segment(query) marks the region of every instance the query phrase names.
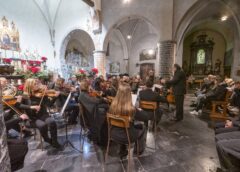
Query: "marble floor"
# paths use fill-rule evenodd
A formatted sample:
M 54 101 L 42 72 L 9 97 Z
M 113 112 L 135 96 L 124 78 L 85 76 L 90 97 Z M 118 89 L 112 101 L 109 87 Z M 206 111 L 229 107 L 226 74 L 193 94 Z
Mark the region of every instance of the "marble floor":
M 187 94 L 185 104 L 185 117 L 183 121 L 178 123 L 170 122 L 168 119 L 171 114 L 166 112 L 166 115 L 163 117 L 159 127 L 157 138 L 157 150 L 153 151 L 152 149 L 146 148 L 145 152 L 138 158 L 134 157 L 132 161 L 132 171 L 147 172 L 215 172 L 219 164 L 217 154 L 215 148 L 214 135 L 213 130 L 209 128 L 205 117 L 204 120 L 189 114 L 189 104 L 193 97 Z M 83 148 L 83 153 L 79 153 L 71 148 L 70 146 L 65 148 L 64 151 L 57 151 L 46 144 L 43 152 L 39 147 L 39 142 L 32 139 L 29 142 L 29 151 L 26 157 L 24 168 L 18 171 L 21 172 L 82 172 L 100 172 L 104 171 L 111 172 L 122 172 L 127 171 L 127 160 L 123 160 L 121 161 L 117 155 L 117 149 L 116 145 L 111 147 L 110 153 L 107 164 L 104 163 L 103 149 L 87 141 L 85 141 Z M 80 140 L 79 136 L 80 128 L 77 126 L 72 126 L 69 130 L 69 138 L 76 148 L 80 149 Z M 153 137 L 151 132 L 149 132 L 147 138 L 147 147 L 154 147 Z M 59 130 L 60 135 L 59 140 L 62 144 L 64 141 L 64 130 Z

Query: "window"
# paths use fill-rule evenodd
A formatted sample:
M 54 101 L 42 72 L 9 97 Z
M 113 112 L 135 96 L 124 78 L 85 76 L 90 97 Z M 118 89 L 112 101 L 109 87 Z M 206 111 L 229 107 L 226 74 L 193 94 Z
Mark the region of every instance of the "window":
M 203 49 L 199 49 L 197 53 L 197 64 L 205 64 L 205 50 Z

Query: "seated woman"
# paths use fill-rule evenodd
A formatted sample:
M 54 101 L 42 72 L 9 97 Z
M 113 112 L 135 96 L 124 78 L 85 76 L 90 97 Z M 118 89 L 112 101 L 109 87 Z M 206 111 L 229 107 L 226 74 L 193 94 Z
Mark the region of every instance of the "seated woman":
M 109 113 L 113 115 L 125 115 L 130 117 L 131 119 L 131 124 L 129 130 L 128 128 L 130 140 L 132 142 L 136 142 L 138 139 L 139 149 L 140 147 L 139 153 L 141 154 L 144 150 L 145 146 L 145 137 L 146 131 L 144 125 L 134 125 L 134 120 L 143 121 L 147 121 L 148 119 L 148 114 L 142 110 L 140 109 L 136 109 L 132 104 L 131 88 L 130 88 L 129 84 L 122 82 L 119 86 L 119 88 L 117 94 L 112 103 L 109 110 Z M 120 154 L 121 158 L 127 155 L 128 153 L 125 144 L 128 144 L 128 138 L 126 134 L 126 132 L 124 128 L 114 127 L 113 125 L 112 129 L 112 133 L 111 134 L 112 138 L 118 142 L 122 143 L 120 151 Z M 136 153 L 136 148 L 135 151 Z
M 79 100 L 79 104 L 80 102 L 84 109 L 84 113 L 85 121 L 87 124 L 90 131 L 89 136 L 91 140 L 97 142 L 97 143 L 101 142 L 101 139 L 106 140 L 105 138 L 101 137 L 101 132 L 104 126 L 104 124 L 106 120 L 106 113 L 108 109 L 108 105 L 106 100 L 104 98 L 98 97 L 100 98 L 90 96 L 89 91 L 89 83 L 85 80 L 83 80 L 80 84 L 81 94 L 80 92 Z
M 23 98 L 21 104 L 20 102 L 19 108 L 25 110 L 26 114 L 28 115 L 30 119 L 35 125 L 39 130 L 45 142 L 47 142 L 56 148 L 61 148 L 60 144 L 58 143 L 57 136 L 57 126 L 55 121 L 49 115 L 47 110 L 47 106 L 51 105 L 51 103 L 50 99 L 46 96 L 43 97 L 43 100 L 41 95 L 40 97 L 36 94 L 39 90 L 41 85 L 37 79 L 30 78 L 25 81 L 24 88 Z M 51 138 L 49 138 L 48 131 L 50 129 Z M 42 100 L 42 104 L 40 104 L 41 100 Z

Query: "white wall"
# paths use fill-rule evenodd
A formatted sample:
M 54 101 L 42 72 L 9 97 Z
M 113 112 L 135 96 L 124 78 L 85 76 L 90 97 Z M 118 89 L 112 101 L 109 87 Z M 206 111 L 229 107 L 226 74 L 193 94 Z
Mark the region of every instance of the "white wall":
M 33 52 L 37 50 L 41 56 L 45 56 L 49 59 L 47 63 L 50 69 L 54 67 L 53 49 L 51 44 L 48 26 L 39 10 L 32 0 L 26 0 L 22 1 L 16 0 L 0 0 L 0 18 L 4 17 L 5 15 L 9 22 L 9 25 L 11 21 L 14 21 L 19 31 L 20 37 L 20 47 L 23 52 L 27 49 L 31 52 Z M 9 53 L 7 54 L 11 54 L 13 53 Z

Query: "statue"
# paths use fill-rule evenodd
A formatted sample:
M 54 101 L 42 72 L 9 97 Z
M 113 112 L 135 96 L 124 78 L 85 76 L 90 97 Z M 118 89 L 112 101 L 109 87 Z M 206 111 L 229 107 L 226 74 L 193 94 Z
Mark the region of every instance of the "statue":
M 92 0 L 94 3 L 94 7 L 90 7 L 90 13 L 92 25 L 92 30 L 94 34 L 98 34 L 102 32 L 101 14 L 101 0 Z
M 217 59 L 215 63 L 214 70 L 214 74 L 218 74 L 219 75 L 221 71 L 221 63 L 222 63 L 220 59 Z

